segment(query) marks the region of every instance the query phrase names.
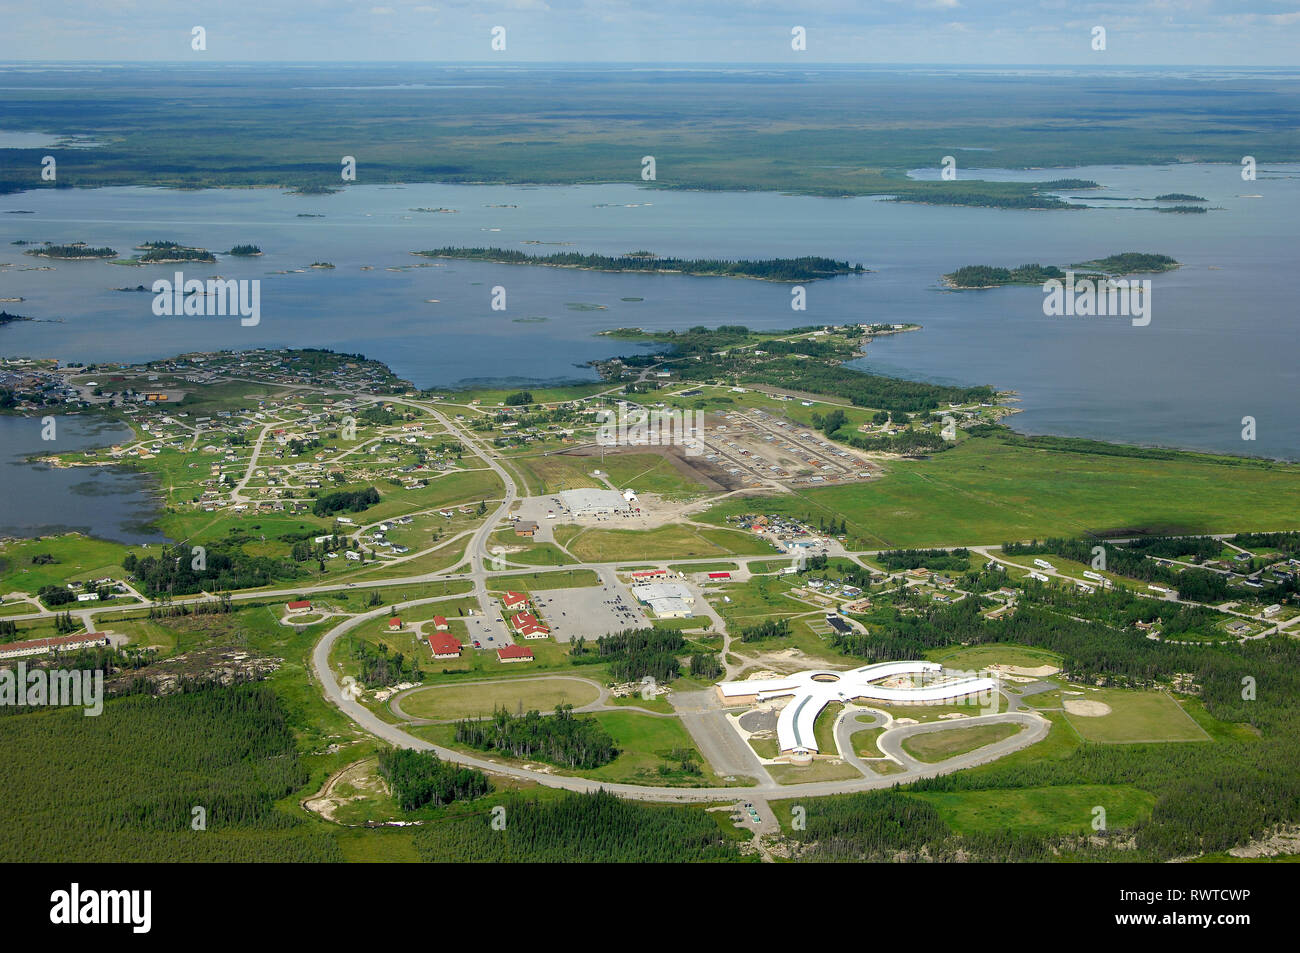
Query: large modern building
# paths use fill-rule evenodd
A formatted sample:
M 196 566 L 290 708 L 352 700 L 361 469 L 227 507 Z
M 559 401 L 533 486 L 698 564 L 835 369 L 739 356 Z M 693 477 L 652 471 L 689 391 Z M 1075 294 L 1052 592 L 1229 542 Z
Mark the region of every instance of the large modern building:
M 998 680 L 987 677 L 973 677 L 966 674 L 946 678 L 940 664 L 924 661 L 902 661 L 873 664 L 848 671 L 810 670 L 776 678 L 721 682 L 715 687 L 725 705 L 759 704 L 788 695 L 790 699 L 778 715 L 777 730 L 780 752 L 799 758 L 809 758 L 819 750 L 814 732 L 814 724 L 819 713 L 832 701 L 847 703 L 859 699 L 890 704 L 940 704 L 989 695 L 998 690 Z M 881 684 L 893 680 L 893 685 Z
M 695 597 L 687 587 L 679 583 L 667 582 L 651 582 L 632 586 L 631 591 L 638 601 L 645 605 L 659 618 L 690 618 L 693 614 L 692 606 L 695 602 Z
M 633 505 L 619 492 L 613 490 L 584 488 L 562 491 L 559 495 L 563 504 L 574 517 L 607 515 L 619 512 L 629 512 Z

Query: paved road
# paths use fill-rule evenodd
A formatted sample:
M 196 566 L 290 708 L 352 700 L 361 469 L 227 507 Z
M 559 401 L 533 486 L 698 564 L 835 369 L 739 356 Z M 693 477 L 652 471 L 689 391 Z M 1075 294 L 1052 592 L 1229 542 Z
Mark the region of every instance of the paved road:
M 672 802 L 706 802 L 733 801 L 737 798 L 765 798 L 812 797 L 885 788 L 905 780 L 938 775 L 979 764 L 1042 739 L 1050 727 L 1050 722 L 1038 715 L 1018 712 L 967 719 L 964 724 L 1012 720 L 1025 724 L 1028 729 L 1007 740 L 936 765 L 919 765 L 905 774 L 784 786 L 770 781 L 753 786 L 677 788 L 602 782 L 537 772 L 435 745 L 384 721 L 351 697 L 340 685 L 328 663 L 332 646 L 344 634 L 389 610 L 382 609 L 347 619 L 329 631 L 312 651 L 312 668 L 326 698 L 364 730 L 395 746 L 436 752 L 442 759 L 496 774 L 567 790 L 585 792 L 603 790 L 632 799 Z M 933 727 L 921 725 L 894 729 L 881 736 L 882 752 L 887 738 L 895 734 L 899 742 L 914 730 Z M 403 604 L 398 609 L 454 597 L 435 597 Z M 936 727 L 948 727 L 946 722 Z

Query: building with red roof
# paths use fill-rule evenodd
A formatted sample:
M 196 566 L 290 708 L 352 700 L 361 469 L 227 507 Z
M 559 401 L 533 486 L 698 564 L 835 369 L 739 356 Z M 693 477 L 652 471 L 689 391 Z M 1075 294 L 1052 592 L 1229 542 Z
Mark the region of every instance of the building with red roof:
M 297 601 L 292 601 L 287 603 L 286 607 L 289 612 L 294 613 L 308 611 L 312 610 L 312 603 L 307 600 L 301 600 Z
M 508 590 L 504 595 L 502 600 L 505 608 L 514 608 L 527 605 L 529 602 L 529 597 L 525 594 Z
M 396 631 L 402 629 L 402 620 L 398 617 L 391 617 L 388 623 L 388 627 L 389 631 Z
M 447 631 L 449 627 L 447 620 L 445 617 L 434 615 L 433 620 L 434 626 L 436 631 L 443 632 Z
M 515 645 L 511 645 L 497 650 L 498 660 L 503 663 L 532 661 L 534 657 L 532 650 L 526 647 Z
M 459 658 L 463 647 L 459 640 L 449 633 L 440 631 L 430 634 L 427 639 L 435 659 L 446 659 Z

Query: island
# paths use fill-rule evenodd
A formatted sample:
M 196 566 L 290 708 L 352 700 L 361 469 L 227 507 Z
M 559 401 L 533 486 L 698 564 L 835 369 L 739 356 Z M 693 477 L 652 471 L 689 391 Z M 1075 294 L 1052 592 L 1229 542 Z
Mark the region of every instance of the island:
M 116 263 L 137 265 L 150 264 L 175 264 L 193 262 L 210 264 L 216 262 L 216 256 L 207 249 L 185 245 L 172 241 L 151 241 L 135 246 L 136 250 L 144 253 L 134 258 L 120 260 Z
M 944 284 L 950 288 L 964 290 L 978 290 L 1009 285 L 1037 285 L 1049 280 L 1066 278 L 1065 270 L 1059 266 L 1030 263 L 1011 268 L 986 265 L 967 265 L 942 276 Z M 1088 269 L 1078 277 L 1096 279 L 1138 273 L 1159 273 L 1179 267 L 1180 263 L 1170 256 L 1148 253 L 1127 252 L 1064 267 L 1071 269 Z
M 111 259 L 117 257 L 117 250 L 107 247 L 92 247 L 80 242 L 66 244 L 46 244 L 37 249 L 27 250 L 24 254 L 36 257 L 63 260 Z
M 229 250 L 228 254 L 233 256 L 244 257 L 252 257 L 261 256 L 263 253 L 259 246 L 252 244 L 235 245 Z
M 673 273 L 700 276 L 740 277 L 782 282 L 810 281 L 832 276 L 867 273 L 865 266 L 816 256 L 759 260 L 684 259 L 658 256 L 645 250 L 617 256 L 568 252 L 537 256 L 495 247 L 481 248 L 445 247 L 412 253 L 423 257 L 455 259 L 506 264 L 534 265 L 611 272 Z

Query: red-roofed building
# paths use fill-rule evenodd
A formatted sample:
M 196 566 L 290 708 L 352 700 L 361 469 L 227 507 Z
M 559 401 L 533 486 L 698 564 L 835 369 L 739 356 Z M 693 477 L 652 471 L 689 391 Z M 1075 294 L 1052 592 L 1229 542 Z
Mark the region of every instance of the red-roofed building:
M 0 658 L 19 657 L 69 651 L 90 647 L 107 645 L 109 641 L 105 633 L 99 632 L 45 638 L 4 643 L 0 643 Z
M 436 631 L 443 632 L 448 631 L 449 626 L 446 618 L 445 617 L 434 615 L 433 620 Z
M 550 631 L 548 627 L 539 623 L 526 626 L 519 630 L 519 634 L 526 639 L 540 639 L 548 637 Z
M 730 572 L 723 571 L 719 572 L 708 572 L 708 579 L 715 579 L 726 580 L 731 578 Z
M 402 620 L 398 617 L 394 617 L 389 619 L 388 626 L 389 631 L 399 631 L 402 627 Z
M 529 602 L 529 597 L 525 594 L 512 591 L 507 591 L 502 598 L 503 604 L 506 608 L 514 608 L 527 605 Z
M 539 622 L 535 616 L 528 612 L 521 612 L 512 617 L 511 623 L 517 631 L 521 631 L 527 627 L 539 625 Z
M 457 638 L 446 632 L 436 632 L 429 635 L 427 639 L 435 659 L 446 659 L 459 658 L 463 647 Z
M 648 571 L 637 571 L 632 573 L 631 575 L 633 579 L 645 579 L 668 575 L 667 574 L 666 570 L 660 569 Z
M 312 602 L 305 600 L 287 602 L 287 610 L 291 613 L 305 612 L 312 610 Z
M 522 646 L 512 645 L 497 650 L 498 660 L 503 663 L 532 661 L 534 657 L 532 650 Z

